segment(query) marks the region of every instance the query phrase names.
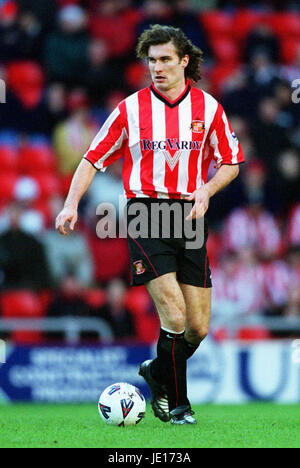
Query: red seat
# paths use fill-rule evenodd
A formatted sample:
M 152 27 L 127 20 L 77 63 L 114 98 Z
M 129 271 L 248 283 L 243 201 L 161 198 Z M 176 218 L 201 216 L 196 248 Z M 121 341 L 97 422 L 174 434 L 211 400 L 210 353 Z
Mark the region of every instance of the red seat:
M 132 314 L 140 316 L 146 314 L 150 304 L 151 304 L 151 300 L 149 295 L 145 287 L 132 287 L 127 291 L 125 299 L 125 305 L 127 309 L 129 309 Z
M 20 61 L 18 62 L 11 62 L 7 68 L 7 78 L 9 87 L 20 97 L 24 105 L 29 108 L 34 107 L 41 99 L 43 91 L 44 75 L 43 70 L 38 63 L 31 61 Z
M 38 183 L 39 185 L 41 196 L 43 198 L 48 198 L 51 196 L 57 195 L 61 194 L 61 182 L 59 178 L 55 175 L 50 173 L 42 173 L 40 174 L 34 174 L 33 176 Z
M 270 16 L 268 14 L 246 9 L 240 9 L 236 14 L 234 20 L 234 24 L 233 28 L 235 37 L 242 40 L 246 38 L 249 33 L 257 26 L 260 24 L 264 24 L 268 25 Z
M 285 63 L 290 64 L 294 63 L 297 56 L 299 55 L 300 51 L 300 36 L 297 40 L 297 38 L 292 39 L 290 38 L 282 39 L 280 44 L 281 60 Z
M 224 38 L 225 36 L 230 37 L 234 34 L 234 15 L 217 10 L 212 10 L 207 12 L 200 14 L 199 19 L 201 23 L 211 38 L 212 37 L 221 36 Z
M 220 64 L 213 68 L 213 69 L 210 74 L 210 79 L 213 91 L 216 95 L 219 95 L 222 89 L 222 88 L 228 79 L 236 72 L 238 68 L 238 64 Z
M 26 174 L 32 174 L 42 172 L 56 172 L 57 167 L 55 155 L 53 151 L 49 146 L 43 145 L 38 145 L 36 146 L 28 146 L 22 149 L 20 157 L 19 165 L 20 171 Z
M 287 12 L 285 13 L 279 13 L 273 14 L 270 20 L 270 24 L 275 33 L 283 37 L 293 37 L 300 38 L 300 14 Z
M 235 40 L 230 38 L 224 38 L 219 37 L 211 39 L 211 44 L 214 54 L 215 58 L 220 62 L 231 63 L 238 63 L 240 59 L 240 48 Z
M 100 289 L 89 289 L 85 291 L 84 298 L 86 302 L 91 308 L 95 309 L 100 308 L 105 305 L 105 304 L 107 300 L 106 292 Z
M 14 191 L 16 183 L 18 179 L 17 173 L 13 172 L 7 172 L 5 173 L 1 173 L 0 176 L 0 199 L 3 201 L 9 201 L 13 199 L 14 197 Z
M 43 310 L 39 296 L 30 291 L 25 290 L 23 291 L 12 291 L 1 294 L 1 307 L 3 318 L 10 319 L 39 318 L 43 316 Z M 42 334 L 40 331 L 22 330 L 14 330 L 11 336 L 12 341 L 16 343 L 36 343 L 40 342 L 42 338 Z
M 2 293 L 1 300 L 1 305 L 2 313 L 4 318 L 33 318 L 40 317 L 42 312 L 41 308 L 41 304 L 38 295 L 28 290 L 20 290 L 16 291 L 11 291 Z
M 17 167 L 18 159 L 18 153 L 17 149 L 13 146 L 5 145 L 1 145 L 0 148 L 0 162 L 1 172 L 3 171 L 4 172 L 8 171 L 12 172 L 16 171 Z

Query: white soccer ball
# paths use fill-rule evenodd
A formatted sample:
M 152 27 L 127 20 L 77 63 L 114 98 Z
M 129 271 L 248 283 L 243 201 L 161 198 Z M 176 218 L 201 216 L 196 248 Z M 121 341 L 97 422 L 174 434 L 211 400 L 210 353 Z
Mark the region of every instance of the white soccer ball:
M 116 383 L 111 385 L 104 390 L 99 399 L 98 409 L 101 417 L 106 424 L 120 426 L 135 425 L 139 423 L 145 414 L 146 404 L 144 396 L 138 388 L 128 383 L 120 382 L 122 383 Z

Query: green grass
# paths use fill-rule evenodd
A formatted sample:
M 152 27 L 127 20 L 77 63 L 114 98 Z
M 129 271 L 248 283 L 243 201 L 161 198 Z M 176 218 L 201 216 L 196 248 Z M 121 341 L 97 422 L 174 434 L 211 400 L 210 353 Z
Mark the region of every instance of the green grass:
M 201 447 L 212 448 L 281 447 L 300 448 L 300 405 L 277 405 L 261 403 L 235 406 L 203 405 L 194 407 L 198 421 L 198 426 L 173 427 L 170 423 L 166 424 L 161 422 L 153 416 L 151 408 L 147 407 L 146 418 L 138 425 L 134 427 L 109 427 L 102 422 L 97 412 L 97 405 L 13 405 L 0 407 L 0 448 L 33 447 L 83 447 L 90 448 L 94 447 L 119 448 L 182 448 Z

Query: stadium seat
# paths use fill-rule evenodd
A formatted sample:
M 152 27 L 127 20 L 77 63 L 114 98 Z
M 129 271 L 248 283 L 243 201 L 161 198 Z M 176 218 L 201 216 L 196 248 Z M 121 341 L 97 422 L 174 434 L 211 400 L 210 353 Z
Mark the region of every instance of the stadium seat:
M 38 103 L 42 96 L 44 79 L 44 73 L 40 65 L 32 61 L 18 61 L 16 62 L 11 62 L 7 68 L 7 79 L 9 87 L 19 96 L 25 106 L 29 108 L 34 107 Z
M 245 9 L 241 9 L 237 11 L 237 12 L 234 18 L 234 22 L 233 29 L 235 37 L 240 40 L 244 40 L 247 36 L 254 28 L 260 24 L 269 24 L 269 20 L 270 16 L 267 14 L 252 10 Z
M 14 172 L 6 172 L 0 174 L 0 199 L 3 201 L 9 201 L 13 199 L 14 197 L 14 190 L 18 179 L 18 175 Z
M 93 309 L 97 309 L 101 307 L 105 304 L 107 299 L 105 291 L 104 291 L 100 289 L 87 289 L 84 294 L 84 298 L 87 304 Z
M 285 38 L 289 37 L 300 38 L 300 17 L 299 13 L 285 12 L 279 13 L 273 14 L 270 20 L 270 24 L 275 33 L 280 36 Z
M 228 79 L 236 72 L 238 68 L 238 64 L 232 65 L 234 64 L 223 64 L 223 63 L 213 67 L 213 68 L 210 74 L 209 78 L 211 82 L 212 89 L 212 93 L 216 95 L 217 96 L 219 95 L 222 88 Z
M 125 299 L 125 305 L 127 309 L 129 309 L 132 314 L 140 316 L 145 314 L 149 309 L 149 305 L 151 302 L 150 297 L 145 287 L 132 287 L 127 291 Z
M 295 62 L 296 57 L 299 55 L 300 49 L 300 37 L 298 38 L 291 38 L 281 39 L 280 46 L 281 61 L 287 64 L 291 64 Z
M 28 290 L 22 291 L 13 291 L 2 293 L 1 300 L 1 309 L 3 318 L 10 319 L 39 318 L 43 316 L 43 310 L 40 299 L 36 294 Z M 39 343 L 42 339 L 42 333 L 38 331 L 24 330 L 15 330 L 11 336 L 11 340 L 15 343 Z
M 61 194 L 61 184 L 60 179 L 56 175 L 49 173 L 42 173 L 40 174 L 34 174 L 33 176 L 38 183 L 39 185 L 41 196 L 43 198 L 48 198 L 51 196 L 57 195 Z
M 224 38 L 227 37 L 232 37 L 234 30 L 234 15 L 218 10 L 210 10 L 212 11 L 205 12 L 200 14 L 199 18 L 210 38 L 211 37 L 215 37 L 220 36 Z
M 41 317 L 41 304 L 38 295 L 33 292 L 29 290 L 18 290 L 16 291 L 11 291 L 2 293 L 1 298 L 1 304 L 2 314 L 4 318 L 30 318 Z
M 13 146 L 9 145 L 0 145 L 0 162 L 1 172 L 12 172 L 16 171 L 18 160 L 18 153 L 17 149 Z
M 215 57 L 219 62 L 223 63 L 238 63 L 240 59 L 240 48 L 238 44 L 235 39 L 218 37 L 216 38 L 212 38 L 210 42 Z
M 21 150 L 19 165 L 20 171 L 25 174 L 31 174 L 47 172 L 47 173 L 56 172 L 57 167 L 55 155 L 51 147 L 44 145 L 35 145 L 31 146 L 27 146 Z

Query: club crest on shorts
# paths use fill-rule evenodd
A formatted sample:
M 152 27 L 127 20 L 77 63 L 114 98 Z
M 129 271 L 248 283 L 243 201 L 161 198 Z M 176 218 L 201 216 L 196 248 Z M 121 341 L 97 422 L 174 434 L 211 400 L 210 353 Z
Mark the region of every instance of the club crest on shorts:
M 139 261 L 135 261 L 133 264 L 135 268 L 135 273 L 138 275 L 143 274 L 146 270 L 146 268 L 142 260 L 137 260 Z
M 205 122 L 200 120 L 193 120 L 191 124 L 191 128 L 192 132 L 197 133 L 203 133 L 205 130 Z

